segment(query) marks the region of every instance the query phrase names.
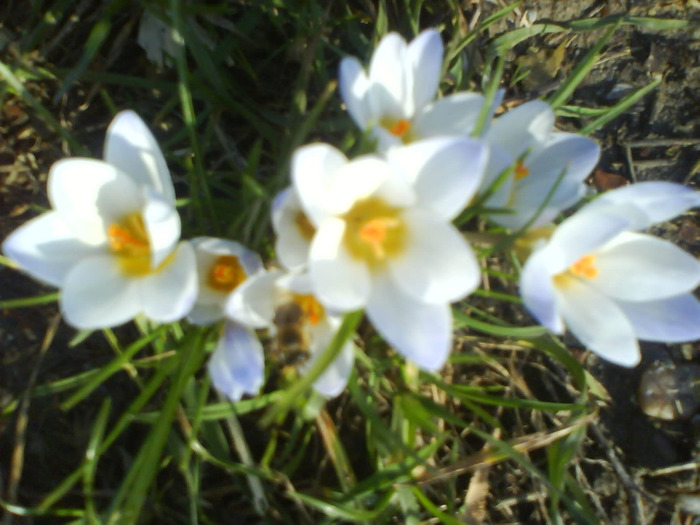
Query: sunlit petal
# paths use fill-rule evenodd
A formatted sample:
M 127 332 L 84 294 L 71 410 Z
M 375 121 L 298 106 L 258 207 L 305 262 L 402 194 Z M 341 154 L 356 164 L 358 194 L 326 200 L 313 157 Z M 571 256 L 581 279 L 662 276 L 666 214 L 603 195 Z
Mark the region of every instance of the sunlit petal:
M 134 180 L 137 184 L 151 187 L 160 194 L 173 206 L 175 201 L 175 194 L 170 174 L 166 162 L 158 145 L 150 130 L 137 114 L 129 109 L 116 114 L 107 131 L 104 157 L 106 162 L 118 168 Z
M 403 215 L 409 231 L 410 240 L 403 254 L 390 262 L 389 270 L 395 283 L 405 293 L 418 301 L 430 303 L 453 302 L 463 298 L 477 288 L 481 279 L 481 273 L 477 260 L 468 244 L 453 226 L 422 210 L 410 210 Z
M 546 248 L 533 252 L 527 260 L 522 270 L 520 278 L 520 293 L 524 304 L 538 322 L 554 333 L 561 334 L 565 331 L 564 324 L 557 309 L 556 296 L 551 274 L 548 269 L 547 260 L 549 256 Z
M 398 290 L 388 277 L 384 275 L 375 279 L 371 297 L 367 306 L 366 313 L 381 336 L 400 353 L 417 364 L 422 369 L 428 371 L 438 371 L 446 361 L 452 345 L 452 316 L 450 307 L 447 303 L 431 304 L 419 302 Z
M 152 189 L 148 188 L 143 214 L 144 224 L 149 238 L 151 253 L 151 264 L 153 268 L 158 267 L 173 251 L 179 240 L 181 231 L 180 218 L 174 206 Z
M 345 104 L 350 115 L 359 127 L 363 130 L 367 128 L 371 121 L 371 116 L 367 94 L 369 81 L 363 67 L 357 59 L 353 57 L 346 57 L 341 61 L 339 69 L 339 88 L 341 97 Z
M 488 142 L 497 144 L 506 149 L 513 158 L 518 158 L 529 149 L 535 145 L 544 142 L 549 136 L 553 128 L 555 117 L 554 112 L 548 104 L 538 100 L 534 100 L 521 105 L 499 117 L 492 124 L 485 137 Z
M 700 302 L 691 292 L 666 299 L 656 301 L 634 302 L 618 301 L 619 306 L 632 324 L 639 339 L 650 341 L 674 343 L 694 341 L 700 339 Z
M 634 366 L 640 361 L 640 352 L 634 328 L 619 306 L 603 294 L 577 279 L 570 279 L 565 288 L 556 288 L 557 302 L 558 308 L 568 328 L 579 340 L 585 346 L 605 359 L 616 364 L 629 367 Z
M 422 32 L 409 43 L 407 50 L 407 61 L 411 68 L 411 77 L 413 85 L 408 87 L 412 90 L 412 104 L 409 109 L 413 112 L 430 102 L 436 95 L 441 74 L 443 53 L 442 41 L 438 32 L 431 28 Z
M 469 92 L 461 92 L 440 99 L 418 111 L 414 120 L 411 132 L 417 137 L 424 139 L 433 137 L 454 135 L 468 137 L 473 130 L 484 102 L 484 97 L 480 94 Z
M 412 73 L 406 69 L 407 59 L 407 45 L 404 39 L 396 33 L 388 33 L 379 43 L 372 56 L 369 68 L 369 77 L 370 85 L 368 91 L 371 107 L 374 115 L 381 116 L 390 116 L 398 118 L 411 116 L 412 97 L 409 97 L 409 81 L 408 77 Z

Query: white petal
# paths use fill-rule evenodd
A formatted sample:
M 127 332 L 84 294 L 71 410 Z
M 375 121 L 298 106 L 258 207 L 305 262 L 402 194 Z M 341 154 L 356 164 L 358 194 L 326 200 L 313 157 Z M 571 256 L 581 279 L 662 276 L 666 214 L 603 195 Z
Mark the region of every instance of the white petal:
M 350 115 L 358 126 L 363 130 L 367 128 L 372 120 L 375 116 L 370 113 L 369 101 L 367 95 L 367 90 L 369 85 L 369 81 L 362 65 L 355 57 L 346 57 L 341 61 L 339 69 L 339 88 L 342 100 L 345 104 Z
M 489 156 L 487 165 L 479 192 L 480 194 L 487 190 L 496 182 L 501 174 L 515 162 L 515 161 L 505 149 L 495 144 L 489 144 Z M 512 171 L 484 204 L 488 207 L 497 208 L 505 208 L 510 199 L 514 184 L 514 174 Z M 488 218 L 498 222 L 499 217 L 503 214 L 494 214 Z
M 264 382 L 264 357 L 262 345 L 253 331 L 234 322 L 227 322 L 224 326 L 223 332 L 218 344 L 207 365 L 214 387 L 232 401 L 239 401 L 244 393 L 255 396 Z
M 469 136 L 473 130 L 484 102 L 484 97 L 480 94 L 469 92 L 461 92 L 440 99 L 418 111 L 411 129 L 411 133 L 421 139 L 447 135 Z
M 343 346 L 338 356 L 313 384 L 314 390 L 327 397 L 334 397 L 340 394 L 344 389 L 351 373 L 354 362 L 354 350 L 352 341 L 348 341 Z M 310 330 L 311 343 L 310 348 L 312 355 L 308 363 L 304 366 L 304 370 L 309 368 L 325 350 L 332 340 L 341 324 L 339 318 L 327 319 Z
M 117 259 L 110 255 L 99 255 L 87 259 L 74 266 L 66 277 L 61 291 L 60 302 L 61 311 L 67 323 L 79 329 L 97 329 L 117 326 L 134 318 L 142 309 L 137 281 L 124 276 L 117 264 Z
M 146 191 L 146 202 L 143 212 L 144 225 L 148 235 L 151 249 L 151 265 L 154 269 L 167 258 L 173 251 L 179 240 L 181 231 L 180 219 L 175 207 L 149 187 Z
M 431 29 L 421 32 L 407 47 L 407 58 L 412 70 L 411 77 L 413 82 L 412 89 L 412 106 L 414 112 L 433 100 L 437 92 L 441 74 L 443 54 L 443 45 L 439 34 L 436 30 Z
M 237 257 L 247 277 L 250 276 L 262 270 L 263 266 L 262 260 L 258 254 L 248 249 L 239 242 L 213 237 L 197 237 L 189 241 L 196 251 L 198 268 L 201 267 L 208 269 L 217 257 L 229 255 Z
M 115 166 L 132 178 L 137 184 L 147 186 L 152 188 L 174 206 L 175 200 L 175 194 L 170 174 L 166 162 L 160 149 L 150 130 L 137 114 L 129 109 L 119 113 L 115 116 L 107 130 L 104 158 L 106 162 Z
M 461 299 L 477 288 L 481 278 L 479 265 L 469 245 L 454 227 L 431 214 L 422 210 L 415 209 L 406 212 L 403 216 L 407 227 L 407 245 L 403 254 L 389 261 L 389 270 L 394 282 L 405 293 L 409 295 L 415 300 L 430 303 L 447 303 Z
M 564 173 L 563 178 L 583 182 L 597 164 L 600 156 L 600 146 L 594 141 L 586 137 L 570 133 L 554 133 L 541 148 L 526 157 L 524 161 L 525 167 L 529 169 L 531 173 L 521 181 L 526 183 L 532 180 L 546 179 L 551 181 L 550 186 Z
M 644 229 L 653 224 L 670 220 L 691 208 L 700 207 L 700 192 L 676 183 L 657 181 L 647 181 L 616 189 L 605 193 L 588 205 L 587 208 L 610 205 L 615 205 L 619 208 L 623 206 L 632 206 L 643 214 L 642 218 L 636 215 L 631 219 L 635 219 L 630 228 L 635 229 Z
M 200 326 L 205 326 L 213 324 L 220 320 L 224 317 L 223 305 L 216 303 L 205 304 L 197 303 L 192 308 L 185 318 L 191 323 Z
M 365 312 L 381 336 L 400 353 L 417 364 L 421 369 L 432 372 L 437 371 L 443 366 L 450 352 L 452 343 L 452 314 L 448 303 L 429 304 L 416 301 L 402 292 L 393 285 L 387 275 L 375 277 L 371 296 Z
M 371 128 L 370 138 L 376 142 L 376 151 L 382 155 L 392 148 L 403 144 L 401 138 L 394 135 L 383 127 L 377 124 Z
M 658 301 L 636 302 L 618 301 L 618 304 L 633 325 L 639 339 L 658 342 L 674 343 L 694 341 L 700 339 L 700 302 L 693 294 L 689 293 Z
M 322 224 L 313 239 L 310 254 L 310 274 L 314 287 L 315 294 L 322 304 L 339 311 L 349 311 L 361 308 L 365 305 L 369 297 L 371 284 L 369 271 L 365 263 L 354 260 L 342 244 L 345 227 L 344 221 L 337 219 L 329 219 Z
M 76 235 L 93 244 L 105 243 L 106 237 L 105 233 L 107 225 L 122 220 L 127 214 L 140 212 L 144 202 L 142 190 L 126 175 L 107 163 L 92 159 L 73 158 L 57 161 L 52 167 L 49 174 L 48 185 L 49 198 L 54 209 L 64 215 L 64 220 Z
M 667 298 L 694 290 L 700 283 L 700 263 L 691 255 L 669 242 L 647 235 L 623 232 L 596 253 L 595 267 L 599 270 L 598 276 L 591 280 L 591 284 L 604 293 L 618 299 L 630 301 L 647 301 Z
M 301 147 L 294 152 L 291 162 L 291 175 L 294 188 L 309 219 L 314 223 L 321 221 L 331 213 L 335 212 L 334 208 L 328 206 L 327 198 L 331 190 L 329 188 L 334 172 L 349 162 L 347 158 L 338 150 L 330 145 L 318 143 Z
M 550 106 L 544 102 L 536 100 L 521 105 L 496 119 L 487 132 L 485 137 L 488 142 L 498 144 L 504 148 L 515 158 L 519 157 L 534 145 L 544 142 L 549 137 L 554 124 L 555 116 Z
M 370 84 L 368 92 L 372 115 L 377 115 L 398 118 L 410 117 L 414 111 L 412 95 L 409 91 L 409 76 L 413 73 L 408 69 L 410 66 L 407 60 L 407 46 L 405 40 L 396 33 L 388 33 L 379 43 L 372 56 L 369 68 L 369 78 Z
M 488 158 L 488 150 L 482 142 L 459 137 L 443 137 L 420 141 L 407 146 L 394 148 L 387 153 L 388 161 L 402 170 L 408 181 L 414 183 L 419 206 L 430 210 L 446 220 L 451 220 L 463 209 L 476 192 L 482 180 Z
M 547 261 L 548 255 L 546 249 L 541 249 L 532 253 L 527 260 L 522 270 L 520 278 L 520 294 L 526 307 L 536 319 L 540 323 L 554 333 L 559 334 L 564 334 L 564 324 L 557 309 L 555 292 L 551 275 L 548 269 Z
M 621 309 L 610 299 L 590 286 L 576 279 L 570 279 L 565 286 L 557 288 L 557 306 L 568 328 L 579 340 L 582 344 L 605 359 L 616 364 L 629 367 L 634 366 L 640 361 L 640 352 L 634 328 Z
M 2 245 L 2 251 L 9 258 L 19 264 L 21 268 L 35 278 L 46 282 L 54 286 L 61 287 L 67 274 L 74 266 L 87 257 L 106 252 L 104 247 L 90 245 L 75 237 L 69 226 L 65 224 L 62 214 L 54 211 L 49 211 L 25 223 L 7 237 Z
M 294 190 L 290 187 L 278 194 L 273 201 L 272 212 L 272 221 L 277 237 L 275 245 L 275 254 L 284 267 L 291 269 L 300 268 L 306 264 L 310 247 L 310 241 L 302 231 L 297 223 L 299 215 L 304 213 Z
M 144 314 L 150 319 L 163 323 L 172 322 L 181 319 L 189 313 L 197 297 L 198 289 L 198 280 L 196 266 L 196 260 L 193 247 L 187 242 L 181 242 L 177 247 L 172 261 L 159 271 L 142 279 L 140 291 Z
M 268 272 L 259 272 L 238 286 L 231 294 L 225 306 L 226 313 L 229 317 L 246 326 L 253 328 L 270 328 L 274 317 L 277 298 L 277 292 L 275 288 L 275 282 L 285 273 L 280 270 L 273 270 Z
M 548 267 L 552 276 L 564 270 L 584 256 L 594 252 L 621 232 L 626 229 L 629 223 L 625 218 L 605 212 L 598 212 L 594 210 L 588 211 L 584 208 L 568 218 L 557 227 L 549 241 L 548 255 L 549 253 Z

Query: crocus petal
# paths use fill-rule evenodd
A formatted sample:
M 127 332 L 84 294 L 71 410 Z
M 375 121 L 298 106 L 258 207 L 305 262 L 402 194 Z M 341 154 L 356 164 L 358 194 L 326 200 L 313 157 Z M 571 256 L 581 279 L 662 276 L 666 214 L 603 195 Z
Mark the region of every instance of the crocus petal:
M 179 240 L 181 231 L 180 218 L 174 206 L 151 188 L 147 188 L 146 193 L 146 202 L 143 212 L 144 225 L 149 237 L 151 252 L 151 264 L 154 269 L 163 262 L 173 251 Z
M 105 252 L 105 248 L 100 246 L 92 246 L 75 237 L 71 229 L 65 222 L 62 214 L 54 211 L 49 211 L 29 221 L 10 234 L 3 243 L 2 248 L 4 254 L 20 265 L 22 269 L 34 277 L 55 286 L 60 287 L 69 271 L 84 258 Z
M 484 102 L 484 97 L 478 93 L 464 92 L 454 94 L 440 99 L 418 111 L 413 123 L 411 134 L 421 139 L 447 135 L 469 136 L 473 130 Z
M 203 268 L 208 269 L 219 256 L 231 255 L 236 257 L 243 268 L 246 276 L 250 276 L 262 270 L 264 266 L 259 255 L 238 242 L 214 237 L 197 237 L 189 241 L 196 250 L 198 268 Z
M 200 326 L 207 326 L 215 323 L 224 317 L 224 313 L 223 306 L 218 303 L 210 303 L 208 304 L 196 303 L 187 315 L 187 320 L 193 324 Z
M 121 170 L 134 180 L 137 184 L 150 187 L 160 194 L 173 206 L 175 202 L 175 194 L 170 174 L 166 162 L 160 149 L 150 130 L 137 114 L 129 109 L 119 113 L 115 116 L 107 130 L 104 155 L 105 161 Z
M 349 311 L 361 308 L 365 305 L 369 297 L 371 286 L 369 271 L 366 265 L 353 259 L 342 244 L 346 224 L 340 219 L 328 219 L 321 225 L 312 242 L 309 261 L 310 274 L 314 287 L 315 294 L 323 304 L 339 311 Z
M 556 288 L 557 306 L 568 328 L 579 340 L 582 344 L 605 359 L 616 364 L 629 367 L 634 366 L 640 361 L 640 352 L 634 328 L 619 306 L 606 296 L 580 280 L 573 278 L 567 280 L 566 285 Z
M 227 322 L 215 350 L 208 363 L 207 368 L 215 388 L 233 402 L 239 401 L 244 393 L 251 395 L 257 394 L 264 381 L 264 360 L 263 347 L 253 331 L 234 322 Z
M 295 190 L 300 198 L 301 204 L 309 219 L 313 222 L 319 222 L 335 210 L 328 210 L 324 199 L 328 194 L 329 179 L 333 173 L 348 162 L 347 158 L 338 150 L 330 145 L 318 143 L 301 147 L 294 152 L 291 162 L 291 176 Z
M 346 385 L 354 363 L 354 351 L 352 341 L 348 341 L 343 346 L 337 358 L 333 361 L 313 384 L 314 390 L 327 397 L 335 397 L 343 391 Z M 310 332 L 311 343 L 310 348 L 312 355 L 308 362 L 303 366 L 304 372 L 316 361 L 331 342 L 341 324 L 339 318 L 327 319 L 314 327 Z
M 669 220 L 692 208 L 700 207 L 700 192 L 676 183 L 660 181 L 647 181 L 616 189 L 605 193 L 587 205 L 585 209 L 591 209 L 595 207 L 612 205 L 617 207 L 620 212 L 630 205 L 644 215 L 633 214 L 630 218 L 632 222 L 630 228 L 635 230 L 644 229 L 653 224 Z
M 181 242 L 174 252 L 173 259 L 160 270 L 146 276 L 141 282 L 141 299 L 144 314 L 150 319 L 164 323 L 172 322 L 183 318 L 191 309 L 197 297 L 198 285 L 196 266 L 196 260 L 193 247 L 187 242 Z
M 623 232 L 596 253 L 595 267 L 598 271 L 598 276 L 591 280 L 591 284 L 604 293 L 614 298 L 629 301 L 647 301 L 667 298 L 694 290 L 700 283 L 700 263 L 695 258 L 670 242 L 647 235 Z
M 372 294 L 367 306 L 366 313 L 377 330 L 387 342 L 406 358 L 411 360 L 424 370 L 433 372 L 442 368 L 451 350 L 452 338 L 452 314 L 448 303 L 432 304 L 419 302 L 400 291 L 386 275 L 379 275 L 374 278 Z
M 478 287 L 481 277 L 478 263 L 469 245 L 454 227 L 423 210 L 415 209 L 404 212 L 403 218 L 408 230 L 408 238 L 404 253 L 390 261 L 389 270 L 395 284 L 415 300 L 428 303 L 452 302 L 461 299 Z
M 120 269 L 116 258 L 110 255 L 98 255 L 84 260 L 74 266 L 64 280 L 60 298 L 60 308 L 67 323 L 79 329 L 97 329 L 117 326 L 134 318 L 142 309 L 139 291 L 138 281 L 126 277 Z
M 373 116 L 390 116 L 396 118 L 402 118 L 411 117 L 413 110 L 412 97 L 409 96 L 409 85 L 408 77 L 411 73 L 407 68 L 407 46 L 405 40 L 396 33 L 388 33 L 379 43 L 372 56 L 369 68 L 369 79 L 370 83 L 368 94 Z
M 413 85 L 408 87 L 412 90 L 412 112 L 422 107 L 435 98 L 441 75 L 443 52 L 442 41 L 438 32 L 432 29 L 421 32 L 407 47 L 407 60 L 411 67 Z
M 279 193 L 273 201 L 272 210 L 272 218 L 273 226 L 277 235 L 275 246 L 275 254 L 284 267 L 291 269 L 301 268 L 307 262 L 311 239 L 307 237 L 308 232 L 302 230 L 298 222 L 300 218 L 305 216 L 295 191 L 290 187 Z
M 388 162 L 400 168 L 409 182 L 414 184 L 419 206 L 430 210 L 445 220 L 451 220 L 463 209 L 476 192 L 481 182 L 488 158 L 488 150 L 481 142 L 459 137 L 441 137 L 417 142 L 404 147 L 394 148 L 387 153 Z
M 527 182 L 531 180 L 548 179 L 553 184 L 562 173 L 564 178 L 581 182 L 589 175 L 598 162 L 600 155 L 600 146 L 594 141 L 586 137 L 569 133 L 554 133 L 543 145 L 542 147 L 525 158 L 524 164 L 526 168 L 530 170 L 530 174 L 521 182 Z
M 548 269 L 548 254 L 545 247 L 532 253 L 527 260 L 522 270 L 520 278 L 520 293 L 524 304 L 537 321 L 555 334 L 563 334 L 565 329 L 563 321 L 557 309 L 556 298 L 552 277 Z
M 353 57 L 346 57 L 341 61 L 339 69 L 339 88 L 341 97 L 347 108 L 348 112 L 360 129 L 364 130 L 369 126 L 372 116 L 370 112 L 368 97 L 366 95 L 369 84 L 369 80 L 366 75 L 363 67 L 359 61 Z
M 496 143 L 503 147 L 516 159 L 533 146 L 543 142 L 548 138 L 554 125 L 555 115 L 550 106 L 544 102 L 536 100 L 521 105 L 496 119 L 484 137 L 490 143 Z
M 275 314 L 275 302 L 276 298 L 275 283 L 283 273 L 280 269 L 267 272 L 263 271 L 258 273 L 238 286 L 231 294 L 225 306 L 226 314 L 232 319 L 246 326 L 253 328 L 270 328 Z
M 556 229 L 550 239 L 548 253 L 549 257 L 548 266 L 552 275 L 562 272 L 582 257 L 595 251 L 623 231 L 629 224 L 626 218 L 611 214 L 593 211 L 587 212 L 580 210 L 560 224 Z
M 495 144 L 489 144 L 489 156 L 487 164 L 479 193 L 482 193 L 492 188 L 504 171 L 510 167 L 515 161 L 505 149 Z M 511 168 L 511 173 L 505 176 L 505 178 L 498 187 L 494 189 L 492 195 L 486 200 L 485 205 L 492 208 L 505 208 L 511 198 L 514 182 L 514 174 Z M 490 219 L 498 222 L 502 214 L 493 214 Z
M 48 182 L 48 194 L 54 210 L 63 214 L 64 220 L 75 234 L 87 242 L 93 244 L 103 243 L 106 239 L 106 226 L 123 219 L 127 214 L 140 212 L 144 201 L 142 191 L 128 176 L 111 165 L 101 161 L 92 159 L 73 158 L 57 161 L 50 170 Z
M 656 301 L 634 302 L 618 301 L 619 306 L 632 324 L 639 339 L 658 342 L 675 343 L 692 341 L 700 339 L 700 302 L 691 292 L 666 299 Z

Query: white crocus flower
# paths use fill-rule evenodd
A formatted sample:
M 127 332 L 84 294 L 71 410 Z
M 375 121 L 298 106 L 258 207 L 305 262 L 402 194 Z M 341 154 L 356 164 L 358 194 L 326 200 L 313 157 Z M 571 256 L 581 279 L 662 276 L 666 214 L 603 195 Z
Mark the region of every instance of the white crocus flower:
M 48 196 L 53 209 L 30 221 L 11 234 L 3 244 L 3 252 L 29 274 L 61 289 L 60 308 L 67 322 L 80 329 L 95 329 L 119 325 L 142 313 L 149 319 L 160 322 L 171 322 L 183 318 L 191 308 L 197 294 L 197 281 L 193 248 L 186 242 L 178 243 L 180 235 L 180 220 L 175 207 L 175 193 L 165 160 L 154 138 L 142 120 L 133 111 L 123 111 L 116 116 L 107 130 L 104 161 L 85 158 L 64 159 L 53 164 L 48 179 Z
M 692 293 L 700 282 L 700 263 L 693 257 L 669 242 L 633 231 L 673 217 L 691 207 L 700 206 L 698 192 L 670 183 L 654 182 L 640 184 L 609 192 L 579 211 L 556 227 L 550 237 L 526 261 L 520 280 L 521 294 L 527 308 L 545 326 L 555 333 L 562 334 L 566 327 L 588 348 L 611 362 L 626 366 L 635 366 L 641 358 L 637 339 L 661 342 L 683 342 L 700 338 L 700 303 Z
M 488 215 L 491 220 L 507 228 L 515 230 L 523 227 L 529 223 L 532 229 L 551 221 L 562 211 L 578 202 L 585 194 L 586 188 L 584 182 L 599 160 L 600 149 L 595 141 L 573 133 L 553 132 L 555 116 L 550 106 L 543 101 L 532 101 L 521 105 L 496 119 L 483 137 L 491 147 L 491 155 L 483 185 L 484 189 L 490 187 L 505 169 L 512 165 L 512 173 L 485 203 L 487 207 L 504 209 L 508 213 L 495 213 Z
M 250 277 L 264 270 L 260 256 L 244 247 L 240 243 L 212 237 L 199 237 L 191 240 L 195 250 L 199 283 L 199 293 L 193 308 L 187 317 L 190 322 L 200 325 L 206 325 L 214 323 L 225 317 L 225 305 L 234 290 Z M 264 381 L 264 360 L 263 349 L 253 329 L 227 319 L 216 347 L 208 363 L 208 370 L 215 388 L 221 392 L 234 402 L 240 400 L 244 393 L 256 395 Z
M 345 312 L 365 308 L 367 315 L 384 338 L 406 357 L 425 370 L 436 371 L 442 367 L 451 349 L 452 319 L 449 303 L 463 298 L 479 285 L 480 270 L 471 248 L 450 222 L 471 199 L 479 185 L 487 158 L 487 149 L 481 143 L 461 137 L 429 139 L 389 150 L 385 159 L 374 156 L 366 156 L 350 161 L 339 151 L 325 144 L 310 145 L 297 150 L 292 161 L 292 179 L 305 213 L 315 228 L 309 255 L 310 276 L 315 294 L 323 304 L 332 309 Z
M 431 137 L 453 135 L 468 136 L 473 129 L 484 100 L 482 95 L 474 93 L 458 93 L 434 101 L 441 76 L 443 48 L 439 33 L 434 30 L 425 30 L 409 44 L 397 33 L 389 33 L 381 40 L 373 54 L 367 73 L 357 58 L 349 57 L 342 60 L 339 71 L 339 87 L 342 98 L 352 118 L 362 130 L 369 130 L 377 141 L 379 150 L 384 151 L 393 146 Z
M 311 241 L 316 230 L 303 211 L 298 197 L 293 187 L 289 187 L 282 191 L 274 198 L 272 206 L 272 222 L 276 237 L 275 251 L 280 263 L 286 268 L 292 270 L 301 268 L 306 264 Z
M 270 330 L 273 336 L 272 350 L 281 361 L 298 365 L 302 373 L 307 370 L 329 345 L 342 323 L 342 317 L 329 313 L 312 294 L 308 274 L 287 273 L 281 270 L 258 273 L 236 289 L 227 305 L 227 315 L 239 324 L 253 328 Z M 346 386 L 354 361 L 352 341 L 347 341 L 342 348 L 339 355 L 313 384 L 314 390 L 327 397 L 338 396 Z
M 198 325 L 206 325 L 215 323 L 225 316 L 224 306 L 231 293 L 235 289 L 247 279 L 263 269 L 262 261 L 259 255 L 237 242 L 211 237 L 198 237 L 190 241 L 195 250 L 199 283 L 199 291 L 194 306 L 186 318 L 191 322 Z

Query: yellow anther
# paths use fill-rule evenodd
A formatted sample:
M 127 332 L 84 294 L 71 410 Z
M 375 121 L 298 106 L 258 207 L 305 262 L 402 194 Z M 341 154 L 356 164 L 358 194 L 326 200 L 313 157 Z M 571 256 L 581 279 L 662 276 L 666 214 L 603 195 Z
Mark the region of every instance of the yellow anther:
M 530 172 L 531 171 L 527 168 L 526 168 L 523 162 L 524 161 L 518 161 L 518 162 L 515 167 L 514 172 L 514 177 L 516 181 L 524 178 L 528 176 Z
M 238 257 L 231 255 L 222 255 L 217 257 L 210 267 L 207 277 L 207 285 L 214 290 L 227 293 L 230 292 L 246 279 L 245 271 L 241 265 Z
M 390 206 L 380 199 L 376 198 L 371 198 L 357 202 L 349 212 L 343 217 L 346 222 L 346 230 L 344 238 L 344 243 L 349 252 L 354 258 L 362 260 L 373 266 L 382 263 L 389 257 L 399 254 L 404 248 L 406 240 L 406 228 L 399 214 L 400 210 Z
M 599 274 L 599 270 L 595 266 L 595 255 L 588 254 L 582 257 L 571 266 L 570 270 L 574 275 L 588 279 L 593 279 Z

